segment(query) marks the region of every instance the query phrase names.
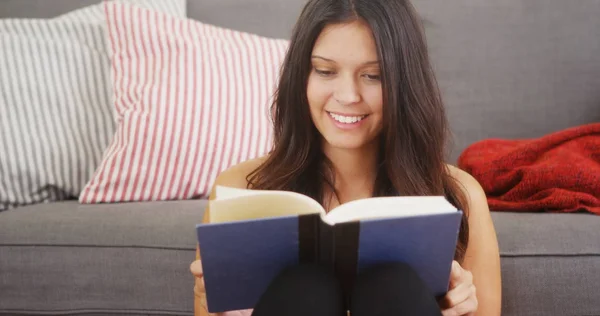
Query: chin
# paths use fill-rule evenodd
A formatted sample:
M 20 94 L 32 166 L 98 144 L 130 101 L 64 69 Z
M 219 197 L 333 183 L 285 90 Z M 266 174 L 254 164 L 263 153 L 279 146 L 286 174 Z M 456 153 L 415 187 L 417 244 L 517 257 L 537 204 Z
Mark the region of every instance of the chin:
M 359 142 L 355 140 L 349 139 L 326 139 L 326 144 L 331 148 L 347 150 L 355 150 L 367 147 L 369 147 L 370 143 L 368 142 Z

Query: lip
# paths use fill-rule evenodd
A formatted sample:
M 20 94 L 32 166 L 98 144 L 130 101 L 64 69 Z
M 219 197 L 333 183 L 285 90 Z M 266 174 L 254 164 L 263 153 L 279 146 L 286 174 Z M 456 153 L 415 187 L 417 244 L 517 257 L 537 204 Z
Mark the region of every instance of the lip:
M 369 114 L 356 114 L 346 113 L 330 111 L 326 111 L 327 113 L 331 113 L 342 116 L 365 116 Z
M 362 115 L 351 115 L 345 114 L 347 115 L 341 114 L 336 113 L 338 112 L 328 112 L 327 110 L 327 115 L 335 126 L 340 129 L 343 130 L 351 130 L 359 128 L 368 118 L 368 115 L 361 120 L 357 122 L 353 123 L 343 123 L 339 122 L 332 117 L 330 113 L 333 113 L 338 115 L 349 116 L 364 116 Z

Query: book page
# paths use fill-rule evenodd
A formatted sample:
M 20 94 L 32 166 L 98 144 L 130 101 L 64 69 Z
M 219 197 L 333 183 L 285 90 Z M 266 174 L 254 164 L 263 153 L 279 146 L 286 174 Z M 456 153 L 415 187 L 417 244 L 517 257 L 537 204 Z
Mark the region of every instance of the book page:
M 446 200 L 444 196 L 407 196 L 403 197 L 380 197 L 357 200 L 343 204 L 333 209 L 325 216 L 324 221 L 331 225 L 337 223 L 360 220 L 383 218 L 393 218 L 426 215 L 453 212 L 459 211 L 453 205 Z
M 219 186 L 216 189 L 216 200 L 209 201 L 210 207 L 209 221 L 212 223 L 237 221 L 286 216 L 320 213 L 324 215 L 325 212 L 321 205 L 311 198 L 304 195 L 292 192 L 269 190 L 259 190 L 241 189 Z
M 244 196 L 256 195 L 261 194 L 268 194 L 274 191 L 258 190 L 254 190 L 238 188 L 217 185 L 216 190 L 216 200 L 220 200 L 239 197 Z

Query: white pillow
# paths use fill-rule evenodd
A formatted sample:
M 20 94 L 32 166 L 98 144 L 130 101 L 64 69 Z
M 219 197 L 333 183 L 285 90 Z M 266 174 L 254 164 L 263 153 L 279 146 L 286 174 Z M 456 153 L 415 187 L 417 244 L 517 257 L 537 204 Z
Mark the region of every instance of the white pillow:
M 76 198 L 97 167 L 115 131 L 115 122 L 113 114 L 109 51 L 103 3 L 77 10 L 54 19 L 0 19 L 0 210 L 36 203 Z M 163 12 L 185 18 L 185 0 L 121 0 L 138 6 Z

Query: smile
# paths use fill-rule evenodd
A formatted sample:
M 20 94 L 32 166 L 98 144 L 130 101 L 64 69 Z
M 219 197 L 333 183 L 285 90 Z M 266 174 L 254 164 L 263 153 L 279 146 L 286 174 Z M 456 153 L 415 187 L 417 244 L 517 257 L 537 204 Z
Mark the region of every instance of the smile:
M 334 120 L 340 123 L 347 124 L 353 124 L 361 121 L 369 115 L 351 116 L 346 116 L 330 112 L 327 112 Z

